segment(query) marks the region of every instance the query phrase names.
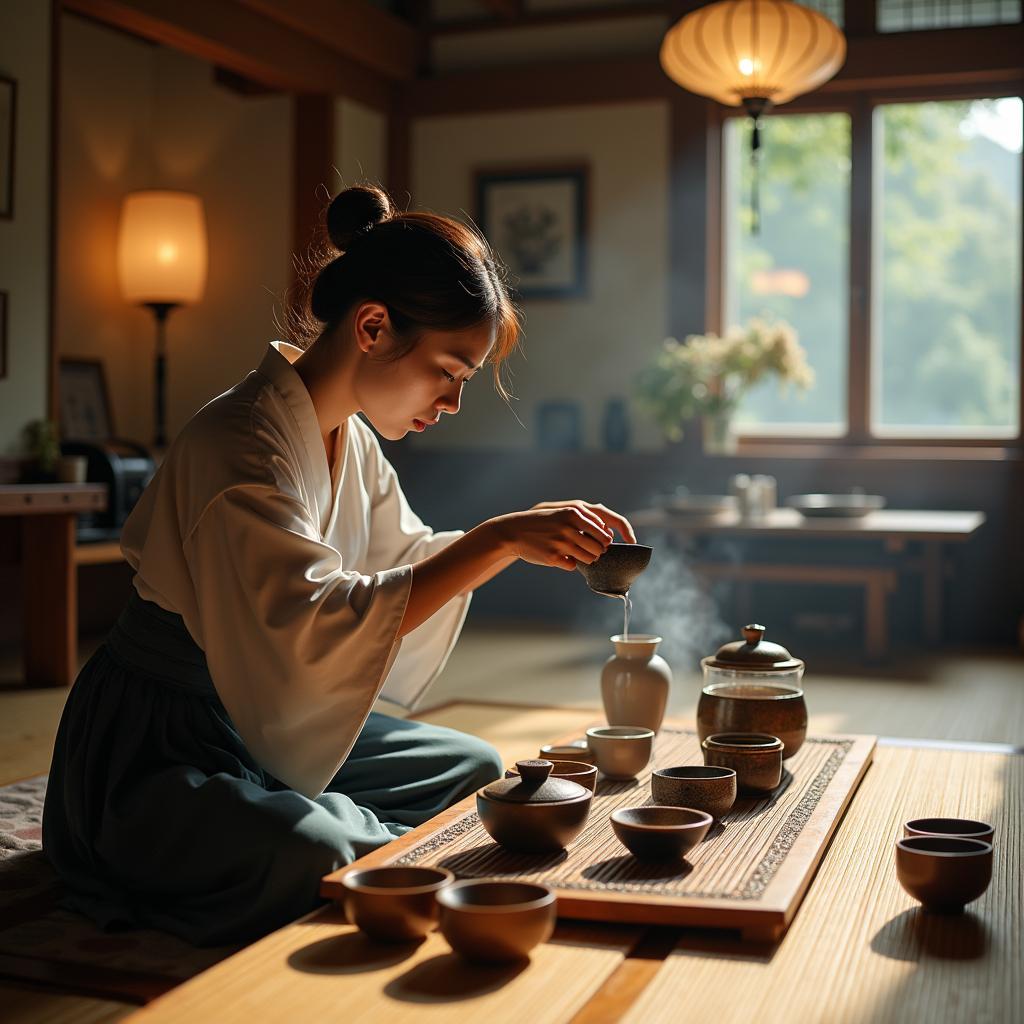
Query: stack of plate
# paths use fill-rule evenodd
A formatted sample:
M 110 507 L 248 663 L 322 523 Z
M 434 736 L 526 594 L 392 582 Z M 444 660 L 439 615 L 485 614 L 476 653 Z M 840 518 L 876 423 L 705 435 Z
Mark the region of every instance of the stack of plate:
M 658 499 L 658 506 L 673 516 L 697 518 L 709 518 L 727 515 L 737 510 L 737 498 L 731 495 L 711 495 L 675 494 L 663 496 Z
M 795 495 L 787 499 L 786 504 L 796 509 L 805 517 L 855 518 L 862 517 L 885 507 L 887 501 L 883 496 L 858 493 L 836 494 L 816 494 Z

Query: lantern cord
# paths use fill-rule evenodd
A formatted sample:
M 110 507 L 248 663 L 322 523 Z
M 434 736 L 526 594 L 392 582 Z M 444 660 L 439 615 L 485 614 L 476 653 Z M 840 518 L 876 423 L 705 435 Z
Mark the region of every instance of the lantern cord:
M 761 135 L 762 125 L 759 117 L 754 117 L 751 138 L 751 234 L 758 237 L 760 233 L 760 207 L 759 170 L 761 158 Z

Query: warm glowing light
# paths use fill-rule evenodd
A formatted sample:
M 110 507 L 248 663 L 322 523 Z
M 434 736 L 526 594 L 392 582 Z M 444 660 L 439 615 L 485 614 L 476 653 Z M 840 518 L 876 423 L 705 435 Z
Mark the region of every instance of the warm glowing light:
M 810 287 L 810 282 L 806 273 L 797 269 L 779 268 L 778 269 L 754 271 L 751 276 L 751 289 L 755 294 L 764 295 L 781 295 L 789 297 L 802 298 L 808 294 Z
M 207 245 L 204 210 L 199 197 L 188 193 L 171 191 L 132 192 L 125 197 L 122 208 L 117 257 L 120 282 L 124 296 L 129 302 L 182 304 L 198 301 L 204 291 L 207 268 Z
M 753 74 L 755 67 L 755 62 L 749 58 L 744 58 L 739 61 L 738 67 L 741 73 L 746 76 Z

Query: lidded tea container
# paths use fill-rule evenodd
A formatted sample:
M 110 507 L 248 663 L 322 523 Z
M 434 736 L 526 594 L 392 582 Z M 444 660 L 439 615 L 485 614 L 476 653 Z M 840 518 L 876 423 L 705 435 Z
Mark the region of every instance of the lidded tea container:
M 805 664 L 780 645 L 764 640 L 765 626 L 751 623 L 743 628 L 743 640 L 726 643 L 714 655 L 702 659 L 703 687 L 697 710 L 697 727 L 701 743 L 709 735 L 720 733 L 761 733 L 778 737 L 784 744 L 783 758 L 792 757 L 804 742 L 807 725 L 807 713 L 802 683 Z

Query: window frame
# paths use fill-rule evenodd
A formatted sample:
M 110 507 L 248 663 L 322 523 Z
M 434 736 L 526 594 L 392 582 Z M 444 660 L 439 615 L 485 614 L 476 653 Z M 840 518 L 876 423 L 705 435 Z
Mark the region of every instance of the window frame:
M 802 435 L 784 432 L 739 435 L 742 454 L 793 454 L 812 449 L 816 456 L 834 449 L 930 449 L 938 457 L 943 450 L 956 457 L 963 449 L 990 449 L 984 457 L 999 457 L 999 451 L 1024 444 L 1024 274 L 1022 278 L 1018 346 L 1018 418 L 1015 435 L 1007 437 L 916 436 L 910 430 L 895 437 L 871 433 L 871 403 L 873 395 L 872 341 L 873 281 L 873 189 L 875 150 L 873 123 L 875 109 L 888 104 L 1017 96 L 1024 101 L 1024 81 L 1018 76 L 983 74 L 949 85 L 913 85 L 845 91 L 820 90 L 789 102 L 767 117 L 766 144 L 770 146 L 770 118 L 781 114 L 844 113 L 850 117 L 851 153 L 849 248 L 846 433 L 838 435 Z M 724 124 L 732 118 L 745 116 L 741 109 L 712 104 L 708 124 L 709 152 L 708 273 L 705 330 L 723 332 L 726 267 L 724 187 Z M 1022 215 L 1021 246 L 1024 253 L 1024 219 Z M 1024 211 L 1024 186 L 1020 202 Z

